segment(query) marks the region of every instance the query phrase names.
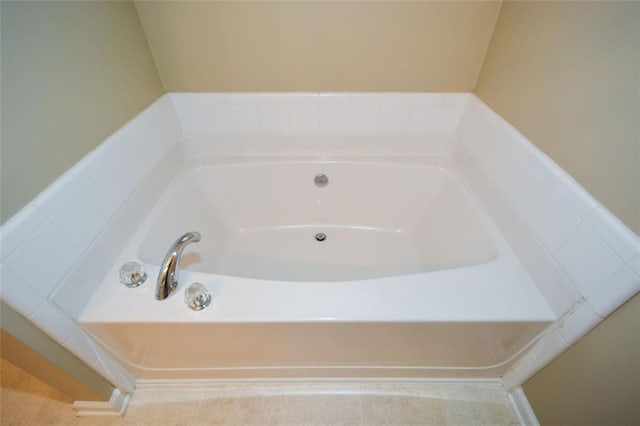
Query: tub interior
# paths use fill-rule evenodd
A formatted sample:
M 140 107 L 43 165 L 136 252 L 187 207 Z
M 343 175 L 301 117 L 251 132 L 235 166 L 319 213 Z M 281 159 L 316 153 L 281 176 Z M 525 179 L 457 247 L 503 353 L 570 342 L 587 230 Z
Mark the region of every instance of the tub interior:
M 286 281 L 349 281 L 412 274 L 466 266 L 489 262 L 497 256 L 497 249 L 473 201 L 457 176 L 443 167 L 395 163 L 339 161 L 245 161 L 188 168 L 175 182 L 150 216 L 150 224 L 139 248 L 139 257 L 145 263 L 159 265 L 171 243 L 180 235 L 189 231 L 199 231 L 202 235 L 201 242 L 188 246 L 183 255 L 182 268 L 187 270 L 256 279 Z M 314 177 L 321 173 L 328 177 L 329 183 L 324 187 L 315 186 Z M 322 242 L 315 237 L 320 232 L 326 236 Z
M 281 158 L 197 159 L 196 165 L 186 164 L 164 191 L 81 316 L 83 326 L 139 378 L 151 380 L 184 379 L 319 377 L 500 377 L 528 344 L 555 319 L 546 301 L 467 186 L 452 170 L 422 159 L 308 160 Z M 201 231 L 202 241 L 186 246 L 177 292 L 162 302 L 154 298 L 154 280 L 133 290 L 118 282 L 118 265 L 133 258 L 142 261 L 152 277 L 156 277 L 167 247 L 186 231 Z M 200 312 L 189 311 L 184 302 L 184 289 L 192 282 L 201 282 L 213 293 L 212 305 Z M 330 180 L 326 187 L 315 186 L 314 177 L 321 172 Z M 323 242 L 314 237 L 320 232 L 327 234 Z

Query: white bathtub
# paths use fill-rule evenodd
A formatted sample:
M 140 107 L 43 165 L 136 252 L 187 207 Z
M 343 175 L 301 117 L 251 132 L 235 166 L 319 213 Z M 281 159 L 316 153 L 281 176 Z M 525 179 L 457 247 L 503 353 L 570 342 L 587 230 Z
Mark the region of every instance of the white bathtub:
M 557 318 L 456 169 L 440 157 L 378 155 L 369 157 L 341 150 L 311 156 L 304 152 L 248 150 L 213 155 L 196 142 L 176 146 L 169 155 L 185 157 L 184 164 L 132 238 L 121 257 L 80 317 L 81 324 L 140 379 L 403 376 L 408 377 L 499 377 L 517 355 Z M 202 233 L 201 242 L 189 245 L 184 253 L 178 291 L 165 301 L 156 301 L 154 289 L 160 263 L 172 241 L 189 230 Z M 183 300 L 184 290 L 192 282 L 203 282 L 215 296 L 211 306 L 200 312 L 189 311 Z M 131 260 L 142 262 L 150 279 L 140 288 L 128 289 L 118 282 L 118 265 Z M 321 173 L 329 178 L 328 187 L 315 186 L 314 175 Z M 316 233 L 327 234 L 323 242 L 315 240 Z

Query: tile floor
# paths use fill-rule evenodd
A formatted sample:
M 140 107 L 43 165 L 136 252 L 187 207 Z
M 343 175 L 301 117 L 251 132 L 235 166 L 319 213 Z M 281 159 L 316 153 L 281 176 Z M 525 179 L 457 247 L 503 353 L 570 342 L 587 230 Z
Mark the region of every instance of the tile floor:
M 135 393 L 125 417 L 76 417 L 69 399 L 49 386 L 3 360 L 2 365 L 3 372 L 0 415 L 1 425 L 229 425 L 518 425 L 518 419 L 506 395 L 497 384 L 419 383 L 309 383 L 214 384 L 201 386 L 197 389 L 177 386 L 141 386 Z

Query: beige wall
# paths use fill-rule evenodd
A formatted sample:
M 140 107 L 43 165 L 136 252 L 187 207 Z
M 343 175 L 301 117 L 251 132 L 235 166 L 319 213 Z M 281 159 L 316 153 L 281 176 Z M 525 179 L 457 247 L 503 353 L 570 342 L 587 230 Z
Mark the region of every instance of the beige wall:
M 474 84 L 501 2 L 327 2 L 177 2 L 135 1 L 138 11 L 167 91 L 470 91 Z
M 640 110 L 640 2 L 504 2 L 475 90 L 480 97 L 559 164 L 634 231 L 640 234 L 640 145 L 639 132 Z M 523 388 L 541 424 L 640 424 L 639 398 L 640 393 L 640 296 L 636 296 L 590 333 L 526 383 Z
M 83 362 L 36 327 L 28 320 L 3 302 L 0 302 L 0 324 L 2 328 L 0 332 L 0 355 L 7 360 L 76 400 L 108 400 L 114 388 L 111 384 Z
M 3 1 L 1 6 L 1 106 L 2 118 L 1 141 L 1 219 L 5 221 L 60 175 L 122 125 L 164 92 L 134 6 L 131 2 L 96 1 L 92 2 L 49 2 Z
M 57 367 L 57 366 L 9 334 L 1 330 L 0 341 L 0 351 L 1 359 L 9 362 L 56 389 L 75 401 L 105 401 L 109 399 L 109 395 L 104 396 L 98 394 L 80 383 L 71 376 Z M 2 367 L 0 374 L 4 378 L 0 381 L 4 383 L 5 370 Z
M 569 425 L 640 425 L 640 295 L 636 295 L 575 345 L 569 349 L 525 384 L 523 389 L 541 424 L 546 425 L 558 424 Z
M 528 137 L 628 226 L 640 235 L 640 148 L 639 125 L 640 115 L 639 84 L 640 68 L 640 2 L 504 2 L 475 90 L 479 97 Z

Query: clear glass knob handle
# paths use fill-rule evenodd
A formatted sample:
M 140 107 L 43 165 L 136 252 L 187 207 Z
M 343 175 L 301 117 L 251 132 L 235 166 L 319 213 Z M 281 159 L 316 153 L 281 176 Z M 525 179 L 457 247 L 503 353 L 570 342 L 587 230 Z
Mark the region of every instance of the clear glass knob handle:
M 205 308 L 210 304 L 212 299 L 211 295 L 207 289 L 203 284 L 195 282 L 185 290 L 185 303 L 193 310 L 197 311 L 201 310 Z
M 120 281 L 128 287 L 134 288 L 140 286 L 146 280 L 147 276 L 142 265 L 136 262 L 128 262 L 121 266 L 119 273 L 120 277 Z

